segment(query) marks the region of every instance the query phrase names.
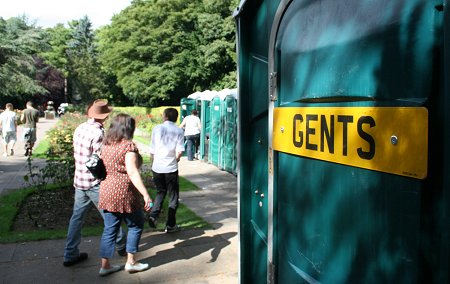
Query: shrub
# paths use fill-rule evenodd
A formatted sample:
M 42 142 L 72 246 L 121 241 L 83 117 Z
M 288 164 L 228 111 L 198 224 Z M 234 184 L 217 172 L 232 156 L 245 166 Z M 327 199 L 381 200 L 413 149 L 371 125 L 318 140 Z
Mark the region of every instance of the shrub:
M 24 178 L 26 182 L 33 186 L 43 186 L 49 183 L 65 183 L 73 179 L 74 171 L 73 144 L 73 134 L 77 126 L 86 120 L 86 116 L 76 112 L 74 113 L 67 113 L 61 117 L 55 127 L 48 131 L 45 138 L 48 143 L 48 149 L 46 153 L 46 165 L 42 168 L 32 165 L 32 159 L 28 158 L 28 165 L 29 169 L 28 173 Z

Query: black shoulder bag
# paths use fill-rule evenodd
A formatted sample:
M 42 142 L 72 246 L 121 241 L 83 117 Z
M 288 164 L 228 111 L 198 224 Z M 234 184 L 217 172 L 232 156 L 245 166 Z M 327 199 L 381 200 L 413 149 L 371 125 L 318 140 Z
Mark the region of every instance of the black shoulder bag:
M 106 169 L 102 159 L 96 154 L 94 152 L 88 160 L 85 165 L 95 178 L 102 180 L 106 179 Z

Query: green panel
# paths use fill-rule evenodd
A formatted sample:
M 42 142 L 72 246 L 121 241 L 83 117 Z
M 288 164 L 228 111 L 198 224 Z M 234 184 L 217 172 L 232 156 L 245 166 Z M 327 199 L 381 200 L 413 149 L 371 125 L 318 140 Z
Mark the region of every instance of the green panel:
M 449 283 L 448 267 L 449 252 L 448 245 L 448 203 L 442 202 L 443 195 L 448 202 L 447 188 L 442 185 L 449 182 L 441 167 L 449 164 L 442 156 L 448 147 L 442 142 L 449 129 L 443 122 L 444 107 L 440 105 L 442 90 L 439 82 L 441 74 L 438 52 L 443 39 L 439 30 L 443 14 L 434 7 L 440 2 L 427 0 L 389 0 L 307 1 L 292 1 L 282 20 L 276 44 L 277 52 L 276 56 L 278 81 L 278 107 L 386 106 L 391 107 L 413 106 L 426 107 L 429 112 L 429 164 L 428 177 L 423 181 L 386 173 L 377 172 L 288 154 L 276 153 L 275 184 L 275 230 L 276 273 L 277 283 L 297 283 L 317 281 L 323 283 Z
M 202 100 L 201 103 L 201 107 L 202 111 L 200 115 L 201 125 L 202 123 L 202 129 L 200 139 L 200 157 L 199 159 L 208 161 L 208 155 L 209 141 L 211 125 L 211 119 L 210 106 L 211 102 L 206 100 Z
M 287 11 L 280 26 L 278 49 L 283 53 L 280 64 L 280 72 L 283 79 L 284 96 L 281 103 L 303 100 L 322 100 L 334 98 L 355 99 L 404 99 L 423 103 L 428 95 L 433 73 L 430 59 L 433 58 L 434 30 L 435 17 L 438 12 L 434 7 L 438 1 L 422 0 L 386 0 L 370 1 L 350 0 L 344 1 L 326 0 L 313 2 L 305 1 L 294 1 Z M 373 13 L 382 9 L 383 13 Z
M 180 101 L 180 123 L 183 121 L 184 117 L 185 117 L 191 114 L 192 110 L 196 109 L 197 105 L 196 100 L 189 98 L 182 98 Z
M 210 111 L 210 130 L 208 156 L 208 162 L 218 167 L 219 167 L 220 151 L 220 142 L 222 133 L 221 118 L 221 99 L 217 96 L 211 100 Z
M 223 132 L 222 133 L 221 159 L 220 160 L 221 164 L 221 168 L 231 173 L 236 173 L 237 149 L 237 100 L 233 96 L 229 95 L 224 98 L 222 102 L 222 112 L 221 116 Z
M 390 175 L 309 159 L 304 159 L 284 154 L 278 154 L 279 172 L 277 181 L 278 195 L 278 232 L 280 240 L 278 247 L 279 254 L 278 273 L 280 283 L 289 283 L 296 279 L 306 278 L 310 277 L 323 283 L 413 283 L 417 276 L 418 255 L 420 238 L 420 184 L 414 180 L 399 176 Z M 293 176 L 292 172 L 301 174 Z
M 268 245 L 267 241 L 268 227 L 268 199 L 261 198 L 261 193 L 267 197 L 268 162 L 267 158 L 268 146 L 268 85 L 267 81 L 268 75 L 268 44 L 272 19 L 275 12 L 271 7 L 276 8 L 278 1 L 255 0 L 257 1 L 247 1 L 245 7 L 241 8 L 242 14 L 239 18 L 239 87 L 239 133 L 240 157 L 239 174 L 240 214 L 240 277 L 241 283 L 265 283 L 267 279 L 267 267 Z

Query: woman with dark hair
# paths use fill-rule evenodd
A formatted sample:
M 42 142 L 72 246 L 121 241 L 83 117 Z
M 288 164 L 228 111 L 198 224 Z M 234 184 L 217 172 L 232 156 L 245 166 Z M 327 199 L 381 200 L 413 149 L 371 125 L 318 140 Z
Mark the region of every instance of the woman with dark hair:
M 149 265 L 137 262 L 135 258 L 142 233 L 144 224 L 144 215 L 142 209 L 142 196 L 144 200 L 144 210 L 149 211 L 153 205 L 152 200 L 149 195 L 140 175 L 139 168 L 142 163 L 142 158 L 139 153 L 136 145 L 132 141 L 135 129 L 135 120 L 130 116 L 126 114 L 118 114 L 113 120 L 106 134 L 101 152 L 101 156 L 105 165 L 107 176 L 105 180 L 101 182 L 98 207 L 104 211 L 104 229 L 100 246 L 101 268 L 99 272 L 100 276 L 104 276 L 112 273 L 121 270 L 121 266 L 111 266 L 109 260 L 114 254 L 115 239 L 123 220 L 127 224 L 128 231 L 126 248 L 127 254 L 127 261 L 125 266 L 125 270 L 131 273 L 147 270 Z

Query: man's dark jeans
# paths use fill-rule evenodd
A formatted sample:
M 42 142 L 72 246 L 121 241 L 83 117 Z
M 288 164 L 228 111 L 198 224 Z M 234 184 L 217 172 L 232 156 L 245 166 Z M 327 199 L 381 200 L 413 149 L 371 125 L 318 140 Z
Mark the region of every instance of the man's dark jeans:
M 157 193 L 154 201 L 154 205 L 149 215 L 156 220 L 161 212 L 162 206 L 167 193 L 169 193 L 170 198 L 169 201 L 169 206 L 166 225 L 172 227 L 176 225 L 176 211 L 178 207 L 179 203 L 179 178 L 178 171 L 171 173 L 157 173 L 153 171 L 153 180 L 156 187 Z

